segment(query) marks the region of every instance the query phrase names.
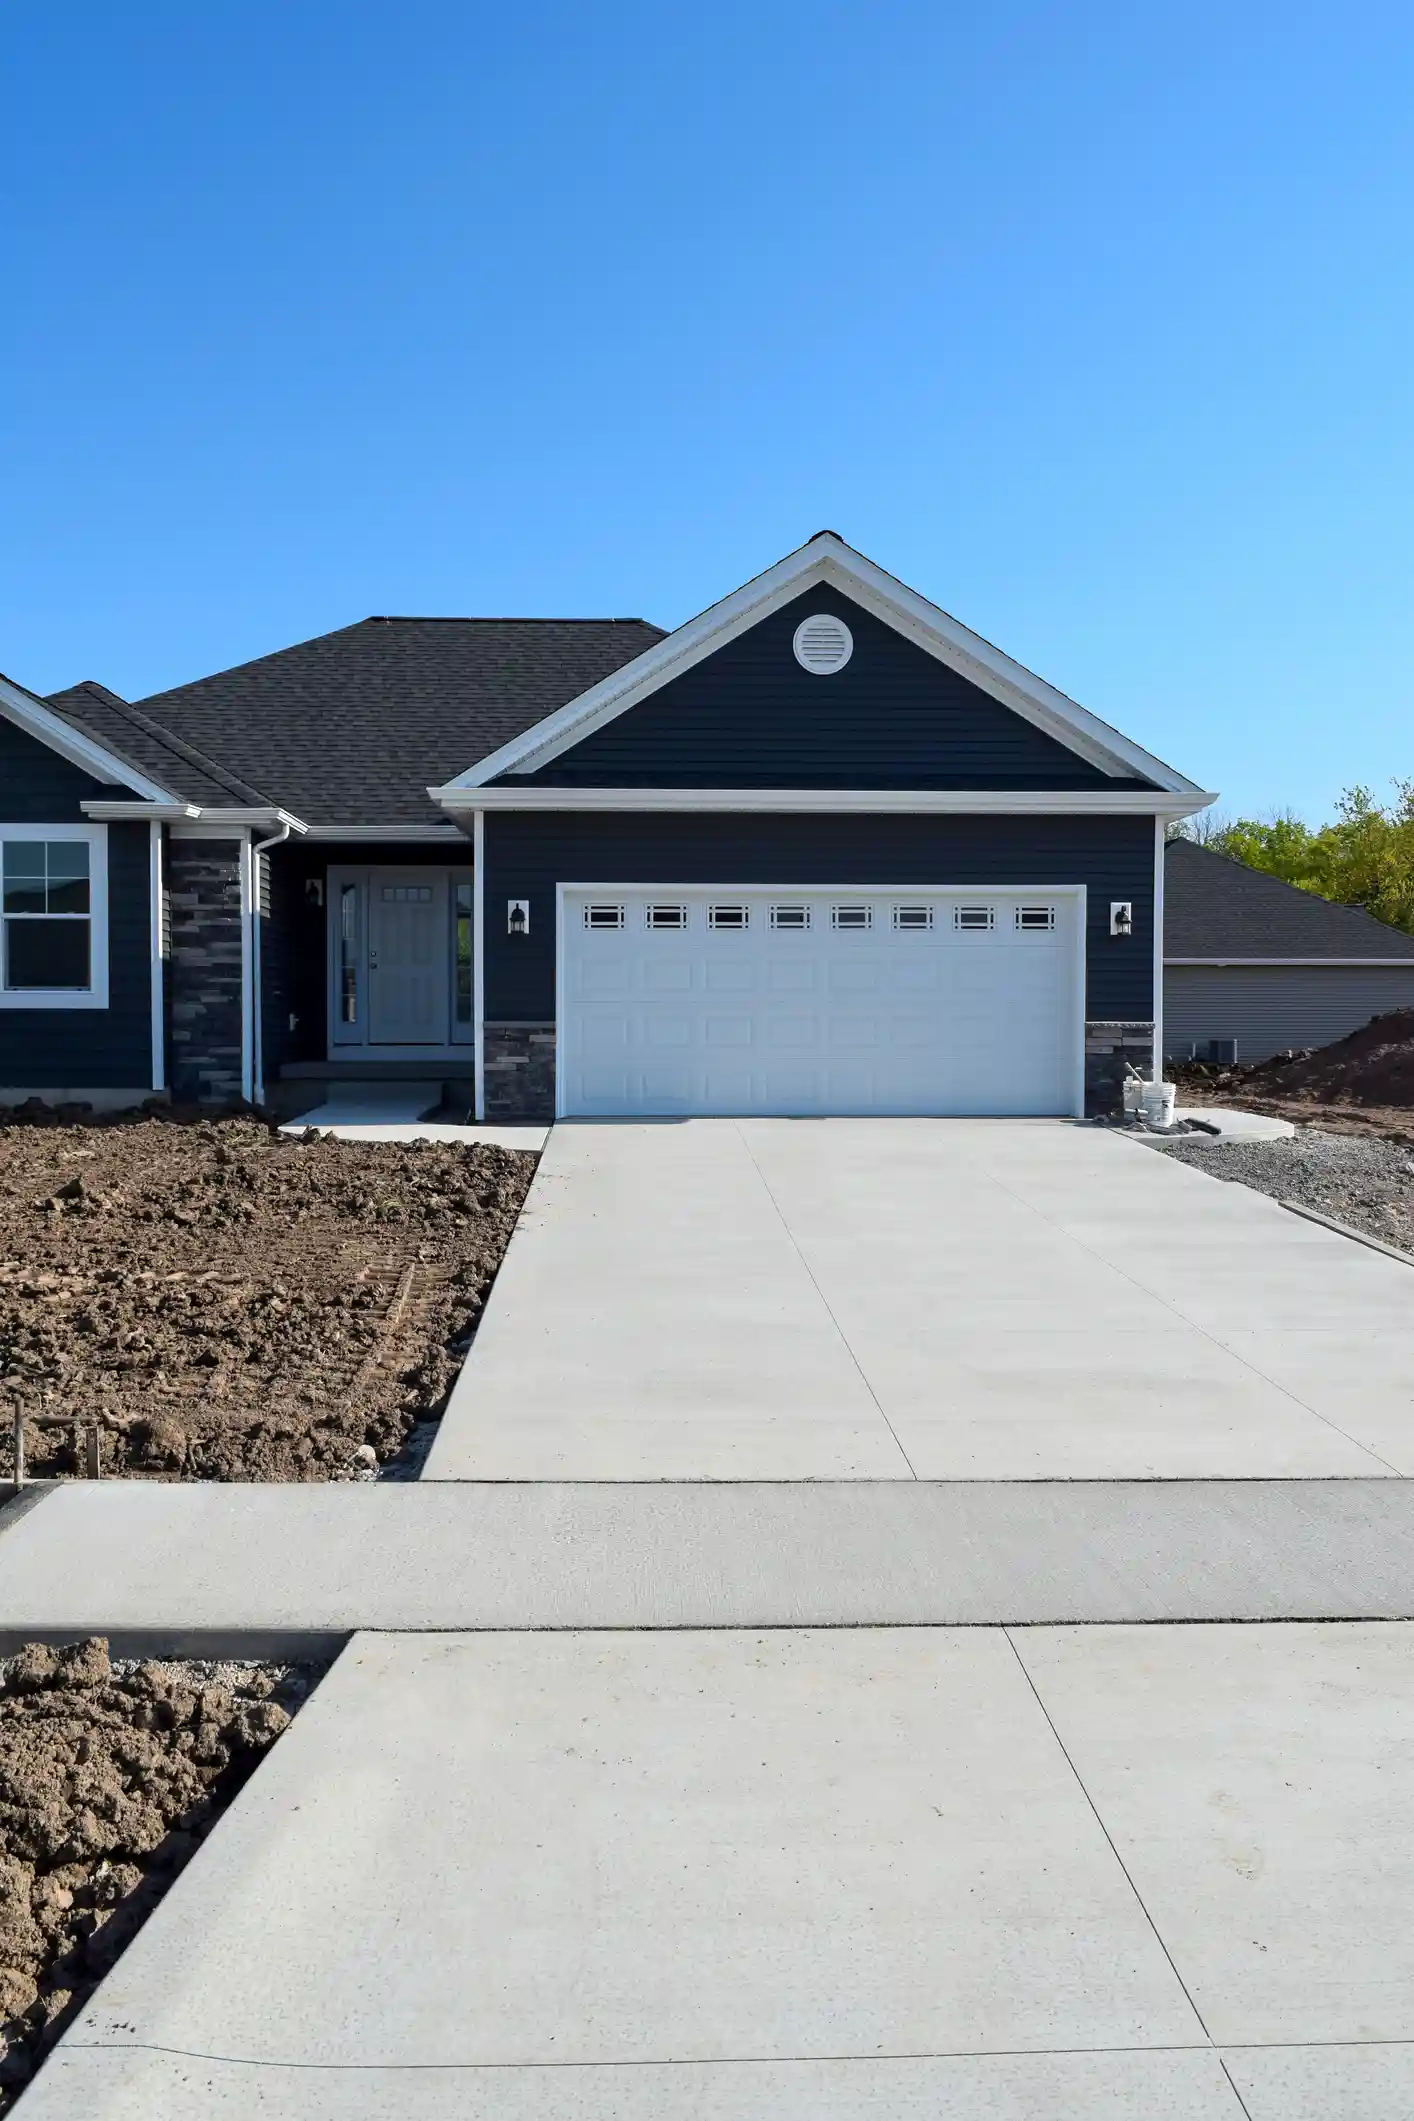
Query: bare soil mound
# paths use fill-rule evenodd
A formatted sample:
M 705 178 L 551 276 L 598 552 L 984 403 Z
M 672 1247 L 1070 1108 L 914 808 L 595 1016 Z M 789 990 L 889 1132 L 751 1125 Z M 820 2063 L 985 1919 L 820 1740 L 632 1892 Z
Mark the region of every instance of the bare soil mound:
M 313 1480 L 368 1475 L 396 1456 L 414 1425 L 437 1416 L 463 1358 L 533 1175 L 535 1157 L 482 1145 L 368 1143 L 279 1134 L 251 1117 L 183 1124 L 151 1115 L 109 1124 L 10 1124 L 0 1130 L 0 1470 L 11 1467 L 13 1405 L 24 1408 L 28 1469 L 46 1477 L 78 1469 L 75 1422 L 101 1424 L 103 1470 L 163 1478 Z
M 1363 1028 L 1332 1044 L 1245 1066 L 1218 1068 L 1197 1063 L 1176 1065 L 1171 1072 L 1185 1092 L 1185 1103 L 1234 1101 L 1300 1118 L 1348 1114 L 1356 1124 L 1377 1118 L 1385 1125 L 1414 1124 L 1414 1010 L 1399 1010 L 1375 1017 Z
M 32 1643 L 0 1668 L 0 2115 L 7 2111 L 64 2027 L 130 1940 L 307 1694 L 312 1674 L 293 1668 L 145 1663 L 115 1667 L 101 1638 L 57 1650 Z

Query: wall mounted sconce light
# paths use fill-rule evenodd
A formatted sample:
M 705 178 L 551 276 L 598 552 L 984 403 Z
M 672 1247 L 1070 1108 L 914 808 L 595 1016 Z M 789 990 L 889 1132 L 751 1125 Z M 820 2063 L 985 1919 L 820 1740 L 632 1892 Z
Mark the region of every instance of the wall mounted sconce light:
M 512 936 L 525 936 L 529 930 L 529 915 L 528 902 L 521 900 L 513 900 L 507 902 L 507 933 Z
M 1133 933 L 1132 902 L 1112 902 L 1110 909 L 1110 932 L 1112 936 L 1128 938 Z
M 306 902 L 312 907 L 318 908 L 324 905 L 324 880 L 320 877 L 311 876 L 305 879 L 304 891 Z

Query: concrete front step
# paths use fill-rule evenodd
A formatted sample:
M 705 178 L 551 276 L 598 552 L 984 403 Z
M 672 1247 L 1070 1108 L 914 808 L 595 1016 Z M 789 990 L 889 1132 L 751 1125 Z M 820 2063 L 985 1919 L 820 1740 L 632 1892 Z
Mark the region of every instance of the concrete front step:
M 1319 1618 L 1414 1618 L 1414 1482 L 1379 1478 L 1321 1482 L 646 1484 L 185 1485 L 121 1481 L 56 1485 L 21 1516 L 0 1518 L 0 1647 L 105 1632 L 117 1647 L 256 1654 L 314 1648 L 355 1631 L 932 1625 Z

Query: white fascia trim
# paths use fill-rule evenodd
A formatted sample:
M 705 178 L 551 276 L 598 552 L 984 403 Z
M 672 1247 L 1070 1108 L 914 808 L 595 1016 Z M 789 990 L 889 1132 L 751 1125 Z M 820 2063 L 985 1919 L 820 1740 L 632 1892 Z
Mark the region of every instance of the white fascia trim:
M 433 843 L 450 845 L 466 836 L 454 823 L 424 823 L 403 825 L 389 824 L 312 825 L 305 828 L 307 839 L 315 842 L 324 841 L 366 844 L 412 844 Z
M 748 812 L 1021 814 L 1025 815 L 1154 815 L 1160 818 L 1186 817 L 1216 800 L 1211 794 L 1146 790 L 1063 790 L 1057 791 L 760 789 L 507 787 L 449 788 L 434 792 L 449 811 Z
M 138 796 L 152 802 L 173 803 L 178 800 L 123 759 L 78 730 L 33 695 L 0 674 L 0 714 L 93 778 L 130 787 Z
M 1109 775 L 1149 778 L 1166 791 L 1190 791 L 1195 785 L 831 534 L 814 539 L 448 783 L 448 789 L 480 787 L 504 773 L 538 769 L 816 583 L 834 586 L 929 653 Z
M 159 823 L 175 823 L 198 819 L 202 814 L 200 806 L 177 801 L 131 801 L 102 799 L 82 801 L 79 806 L 86 816 L 107 822 L 127 822 L 148 820 Z
M 1169 956 L 1164 961 L 1167 966 L 1187 966 L 1223 968 L 1275 967 L 1298 968 L 1402 968 L 1414 975 L 1414 957 L 1206 957 Z

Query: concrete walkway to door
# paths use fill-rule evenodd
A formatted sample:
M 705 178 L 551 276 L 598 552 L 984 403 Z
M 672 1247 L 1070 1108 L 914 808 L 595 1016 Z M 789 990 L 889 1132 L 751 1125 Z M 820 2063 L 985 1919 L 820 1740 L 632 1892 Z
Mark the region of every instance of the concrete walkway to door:
M 429 1459 L 427 1479 L 529 1481 L 1290 1478 L 1406 1475 L 1414 1471 L 1414 1273 L 1405 1265 L 1105 1131 L 1073 1123 L 842 1119 L 573 1124 L 555 1128 L 482 1327 Z

